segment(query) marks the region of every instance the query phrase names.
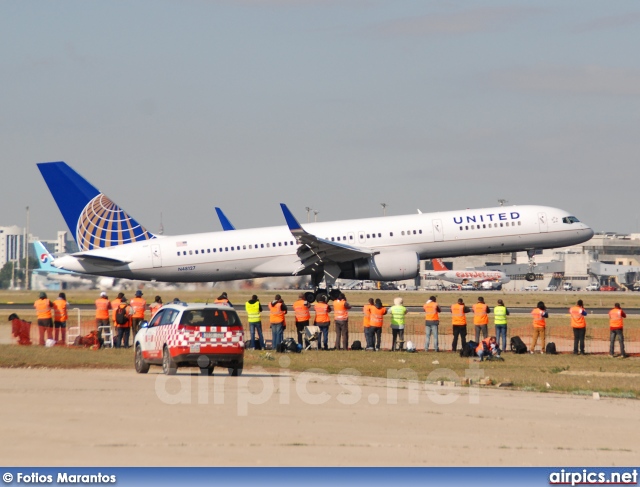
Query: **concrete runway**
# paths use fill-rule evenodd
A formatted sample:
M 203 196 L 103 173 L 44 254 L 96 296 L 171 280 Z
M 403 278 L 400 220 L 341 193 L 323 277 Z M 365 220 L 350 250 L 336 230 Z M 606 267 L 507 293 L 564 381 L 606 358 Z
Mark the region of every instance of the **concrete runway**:
M 550 466 L 635 465 L 640 457 L 640 411 L 637 401 L 487 389 L 428 386 L 421 384 L 418 393 L 405 381 L 392 388 L 386 379 L 289 373 L 283 368 L 274 373 L 250 368 L 241 379 L 218 374 L 214 377 L 191 375 L 188 368 L 172 378 L 161 375 L 157 367 L 147 375 L 138 375 L 132 370 L 99 370 L 0 369 L 0 403 L 3 407 L 0 422 L 0 456 L 5 466 L 220 466 L 224 465 L 283 466 L 349 465 L 354 466 L 515 466 L 546 465 Z

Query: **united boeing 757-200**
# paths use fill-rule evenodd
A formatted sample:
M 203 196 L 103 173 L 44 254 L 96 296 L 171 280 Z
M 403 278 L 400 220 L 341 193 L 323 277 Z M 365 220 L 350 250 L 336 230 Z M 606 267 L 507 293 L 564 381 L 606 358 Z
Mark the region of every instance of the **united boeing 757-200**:
M 337 278 L 365 280 L 391 281 L 414 278 L 419 274 L 419 261 L 424 259 L 521 251 L 527 251 L 531 262 L 527 280 L 535 280 L 533 256 L 538 249 L 563 247 L 581 243 L 593 237 L 593 230 L 563 209 L 532 205 L 475 209 L 300 224 L 286 205 L 280 204 L 287 225 L 173 236 L 154 235 L 82 177 L 64 162 L 46 162 L 38 166 L 79 248 L 78 252 L 56 258 L 53 262 L 54 267 L 87 274 L 143 280 L 174 282 L 210 282 L 278 276 L 309 275 L 316 293 L 322 280 L 331 288 Z

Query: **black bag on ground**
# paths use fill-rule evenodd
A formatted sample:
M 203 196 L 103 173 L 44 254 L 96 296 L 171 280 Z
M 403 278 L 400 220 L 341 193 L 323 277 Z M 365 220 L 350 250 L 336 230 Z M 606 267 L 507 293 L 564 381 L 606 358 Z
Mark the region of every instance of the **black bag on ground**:
M 279 353 L 285 353 L 286 351 L 286 345 L 283 341 L 276 346 L 276 352 Z
M 557 354 L 556 346 L 554 342 L 550 342 L 546 344 L 545 353 L 547 354 Z
M 355 340 L 357 341 L 354 341 L 351 347 L 351 350 L 363 350 L 361 342 L 359 340 Z
M 290 352 L 297 353 L 299 352 L 297 342 L 292 338 L 286 338 L 284 342 L 286 352 Z
M 523 354 L 527 352 L 527 347 L 519 336 L 515 336 L 511 338 L 510 343 L 510 347 L 511 351 L 517 354 Z
M 465 346 L 461 349 L 460 353 L 460 357 L 475 357 L 476 355 L 476 349 L 478 345 L 479 344 L 473 341 L 468 341 Z

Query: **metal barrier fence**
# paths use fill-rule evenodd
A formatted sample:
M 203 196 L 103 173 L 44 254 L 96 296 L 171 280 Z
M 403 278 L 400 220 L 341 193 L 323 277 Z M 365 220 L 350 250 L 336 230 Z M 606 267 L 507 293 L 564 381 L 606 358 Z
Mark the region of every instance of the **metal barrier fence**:
M 591 354 L 609 354 L 609 328 L 603 322 L 601 326 L 586 326 L 585 351 Z M 573 333 L 570 325 L 548 324 L 545 331 L 545 343 L 554 342 L 559 353 L 571 353 L 573 349 Z M 424 351 L 425 345 L 425 326 L 421 317 L 407 317 L 404 341 L 412 341 L 417 350 Z M 95 319 L 77 316 L 67 322 L 67 344 L 72 344 L 76 336 L 83 336 L 96 329 Z M 529 349 L 531 348 L 533 327 L 529 325 L 508 325 L 507 330 L 507 348 L 511 337 L 518 336 L 522 339 Z M 627 354 L 640 354 L 640 328 L 624 329 L 625 347 Z M 362 317 L 357 315 L 349 320 L 349 347 L 358 339 L 364 348 L 366 342 L 362 325 Z M 439 328 L 439 350 L 450 351 L 453 337 L 451 324 L 441 322 Z M 386 322 L 382 332 L 381 349 L 391 349 L 392 337 L 390 326 Z M 295 321 L 293 317 L 286 317 L 286 327 L 283 337 L 297 339 Z M 262 322 L 263 336 L 269 348 L 271 341 L 271 331 L 268 319 L 263 317 Z M 334 348 L 336 335 L 334 322 L 332 320 L 329 330 L 329 348 Z M 39 332 L 36 322 L 31 325 L 31 339 L 34 344 L 38 343 Z M 467 327 L 467 340 L 475 340 L 475 326 L 470 323 Z M 245 339 L 249 341 L 249 327 L 243 317 L 245 325 Z M 489 324 L 489 336 L 495 336 L 495 326 Z M 615 352 L 619 354 L 619 347 L 616 341 Z M 536 348 L 540 349 L 540 339 Z M 433 349 L 433 340 L 429 349 Z M 133 342 L 132 335 L 129 343 Z

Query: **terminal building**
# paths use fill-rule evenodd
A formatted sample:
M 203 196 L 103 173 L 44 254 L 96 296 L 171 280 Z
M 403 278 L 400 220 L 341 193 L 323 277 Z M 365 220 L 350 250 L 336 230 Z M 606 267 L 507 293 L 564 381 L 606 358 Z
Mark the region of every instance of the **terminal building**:
M 589 241 L 576 246 L 539 251 L 535 256 L 536 266 L 534 270 L 537 277 L 536 282 L 531 283 L 525 280 L 525 275 L 528 271 L 528 258 L 526 252 L 465 257 L 446 259 L 445 264 L 453 270 L 463 270 L 471 268 L 478 270 L 501 270 L 509 276 L 511 281 L 503 285 L 504 290 L 519 291 L 536 284 L 541 291 L 546 288 L 559 289 L 566 285 L 576 289 L 585 289 L 589 284 L 623 290 L 640 290 L 640 233 L 624 235 L 609 233 L 598 233 Z M 427 288 L 435 279 L 423 279 L 421 285 Z M 423 269 L 429 269 L 430 262 L 422 262 Z

